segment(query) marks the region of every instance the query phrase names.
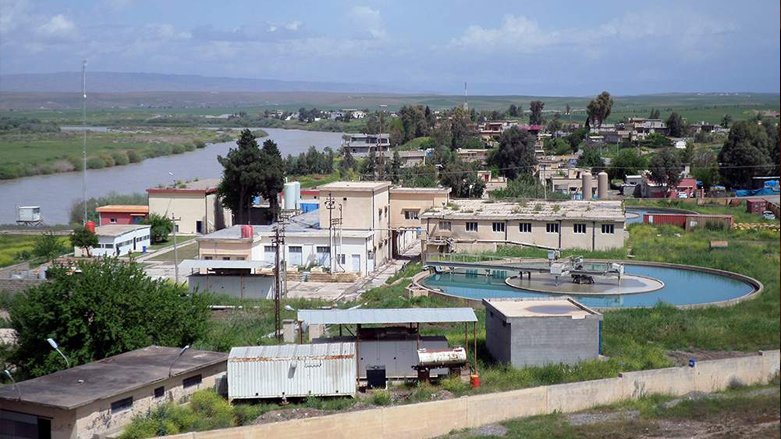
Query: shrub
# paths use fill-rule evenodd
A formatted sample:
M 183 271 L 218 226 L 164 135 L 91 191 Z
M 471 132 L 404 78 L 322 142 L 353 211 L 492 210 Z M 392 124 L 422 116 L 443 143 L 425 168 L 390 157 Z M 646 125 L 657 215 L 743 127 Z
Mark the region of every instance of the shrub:
M 96 157 L 93 157 L 88 159 L 87 164 L 87 168 L 90 169 L 101 169 L 106 167 L 106 165 L 105 161 L 100 158 Z
M 181 154 L 185 152 L 185 147 L 182 145 L 173 145 L 171 148 L 172 155 L 173 154 Z
M 106 167 L 111 167 L 115 165 L 114 159 L 109 155 L 107 154 L 101 154 L 99 157 L 104 163 Z
M 73 167 L 75 171 L 82 171 L 84 166 L 83 162 L 83 158 L 71 156 L 70 156 L 65 159 L 73 166 Z
M 390 392 L 386 390 L 379 390 L 373 394 L 372 399 L 372 404 L 379 406 L 385 406 L 390 405 L 392 401 Z
M 201 149 L 206 147 L 207 146 L 205 142 L 198 140 L 193 143 L 197 149 Z
M 111 154 L 111 156 L 115 164 L 119 166 L 128 164 L 129 162 L 129 158 L 127 154 L 123 152 L 119 151 Z
M 128 150 L 127 153 L 128 161 L 131 163 L 137 163 L 141 161 L 142 161 L 142 157 L 137 151 L 133 150 Z
M 196 148 L 195 144 L 191 143 L 186 143 L 188 144 L 184 144 L 184 147 L 187 152 L 192 151 L 196 149 Z

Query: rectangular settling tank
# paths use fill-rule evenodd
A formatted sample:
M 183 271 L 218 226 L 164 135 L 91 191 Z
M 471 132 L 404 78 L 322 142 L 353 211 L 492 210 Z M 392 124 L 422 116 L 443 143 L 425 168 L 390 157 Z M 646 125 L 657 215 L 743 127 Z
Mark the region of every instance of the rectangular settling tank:
M 258 346 L 232 348 L 228 360 L 228 399 L 294 398 L 294 397 L 356 395 L 356 363 L 354 343 L 327 343 L 325 344 Z

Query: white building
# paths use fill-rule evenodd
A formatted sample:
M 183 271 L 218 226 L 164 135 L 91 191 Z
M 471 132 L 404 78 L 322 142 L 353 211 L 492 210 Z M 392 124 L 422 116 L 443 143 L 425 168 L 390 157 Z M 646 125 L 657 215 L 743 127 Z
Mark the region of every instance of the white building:
M 150 239 L 151 225 L 145 225 L 136 224 L 118 225 L 112 224 L 96 227 L 94 232 L 98 237 L 99 243 L 97 247 L 93 248 L 90 252 L 92 256 L 96 257 L 107 256 L 111 257 L 116 256 L 123 256 L 131 253 L 147 251 L 151 243 Z M 87 256 L 87 252 L 83 249 L 75 246 L 74 251 L 76 257 Z

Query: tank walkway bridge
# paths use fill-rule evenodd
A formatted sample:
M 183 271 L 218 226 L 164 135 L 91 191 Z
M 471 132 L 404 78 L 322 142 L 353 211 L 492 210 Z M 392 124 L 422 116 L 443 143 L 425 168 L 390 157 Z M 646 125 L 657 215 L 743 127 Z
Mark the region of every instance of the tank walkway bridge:
M 457 253 L 425 253 L 421 255 L 422 266 L 440 272 L 443 268 L 473 270 L 482 270 L 488 274 L 499 271 L 517 272 L 522 278 L 525 273 L 530 279 L 532 273 L 543 273 L 548 275 L 597 276 L 605 277 L 616 276 L 620 279 L 623 274 L 623 265 L 606 262 L 583 262 L 577 263 L 570 258 L 548 261 L 522 261 L 512 262 L 506 258 L 502 258 L 483 255 L 473 255 Z

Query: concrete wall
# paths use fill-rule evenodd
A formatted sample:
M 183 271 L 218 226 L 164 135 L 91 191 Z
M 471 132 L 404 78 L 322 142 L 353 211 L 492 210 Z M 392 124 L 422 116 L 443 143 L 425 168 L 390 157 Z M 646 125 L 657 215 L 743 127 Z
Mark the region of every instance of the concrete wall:
M 263 299 L 271 297 L 274 287 L 274 280 L 273 276 L 258 275 L 215 275 L 193 274 L 188 277 L 189 290 L 192 292 L 196 290 L 200 292 L 209 291 L 218 294 L 226 294 L 230 296 L 245 299 Z
M 442 207 L 446 205 L 449 197 L 447 189 L 439 190 L 435 192 L 431 189 L 421 188 L 421 192 L 411 192 L 407 190 L 399 191 L 390 190 L 390 226 L 393 228 L 416 228 L 421 227 L 421 223 L 420 219 L 405 219 L 405 210 L 412 210 L 417 211 L 420 216 L 427 209 L 431 207 Z
M 14 279 L 0 278 L 0 291 L 8 291 L 14 294 L 23 292 L 28 289 L 39 285 L 46 280 L 36 279 Z
M 164 216 L 170 217 L 172 213 L 181 220 L 177 221 L 179 233 L 184 234 L 197 234 L 196 226 L 198 221 L 202 222 L 206 234 L 233 225 L 231 211 L 223 207 L 217 199 L 215 194 L 207 194 L 203 192 L 182 192 L 154 192 L 148 194 L 149 211 L 150 215 L 154 213 Z
M 465 397 L 448 400 L 359 411 L 245 427 L 182 434 L 167 437 L 171 439 L 244 439 L 252 437 L 309 438 L 313 437 L 344 438 L 366 437 L 386 439 L 421 439 L 437 437 L 456 430 L 471 428 L 521 417 L 551 413 L 555 411 L 571 412 L 660 392 L 675 395 L 683 395 L 693 391 L 711 392 L 725 389 L 732 382 L 737 380 L 745 384 L 763 383 L 779 371 L 779 350 L 774 350 L 753 356 L 700 362 L 695 368 L 683 367 L 625 373 L 618 377 Z
M 588 316 L 582 319 L 573 319 L 569 317 L 528 317 L 508 318 L 508 324 L 511 328 L 512 336 L 510 350 L 511 364 L 515 367 L 538 366 L 561 363 L 568 364 L 575 364 L 582 361 L 599 358 L 599 324 L 602 316 Z M 501 320 L 499 314 L 495 313 L 496 317 Z
M 260 254 L 260 241 L 245 240 L 225 241 L 212 240 L 204 241 L 198 241 L 199 251 L 199 259 L 205 259 L 222 260 L 227 257 L 231 260 L 253 260 L 253 252 Z

